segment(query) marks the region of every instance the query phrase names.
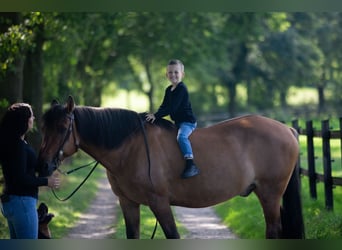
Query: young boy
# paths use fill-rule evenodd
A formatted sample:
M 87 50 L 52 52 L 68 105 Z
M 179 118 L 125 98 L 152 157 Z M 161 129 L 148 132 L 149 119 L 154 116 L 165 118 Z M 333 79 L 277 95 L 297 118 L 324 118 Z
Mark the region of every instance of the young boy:
M 185 74 L 184 71 L 184 64 L 179 60 L 174 59 L 169 61 L 167 68 L 166 77 L 172 84 L 166 88 L 163 100 L 158 110 L 155 114 L 146 114 L 146 120 L 152 123 L 156 120 L 168 115 L 172 118 L 178 128 L 177 140 L 186 162 L 186 166 L 181 176 L 183 178 L 189 178 L 199 174 L 199 170 L 193 162 L 193 154 L 191 144 L 188 138 L 197 125 L 196 119 L 193 113 L 186 85 L 182 81 Z

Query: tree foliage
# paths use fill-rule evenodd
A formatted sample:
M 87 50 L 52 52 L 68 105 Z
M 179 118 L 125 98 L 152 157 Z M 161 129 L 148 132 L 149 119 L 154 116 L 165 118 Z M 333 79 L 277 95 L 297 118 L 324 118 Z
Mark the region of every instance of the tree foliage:
M 115 89 L 135 90 L 146 95 L 151 111 L 156 109 L 164 90 L 165 65 L 170 58 L 179 58 L 184 61 L 186 68 L 186 81 L 192 94 L 194 108 L 199 112 L 227 112 L 232 116 L 240 112 L 268 109 L 280 106 L 286 109 L 288 90 L 293 86 L 301 87 L 307 86 L 316 88 L 320 102 L 320 111 L 328 104 L 341 104 L 341 65 L 342 15 L 338 13 L 277 13 L 179 12 L 56 13 L 0 13 L 0 59 L 1 102 L 3 106 L 11 102 L 24 99 L 31 103 L 41 88 L 42 101 L 36 103 L 36 109 L 41 110 L 42 104 L 54 98 L 63 100 L 68 94 L 75 94 L 79 103 L 94 106 L 101 106 L 101 97 L 106 86 L 115 83 Z M 239 87 L 246 89 L 246 97 L 242 98 L 238 92 Z

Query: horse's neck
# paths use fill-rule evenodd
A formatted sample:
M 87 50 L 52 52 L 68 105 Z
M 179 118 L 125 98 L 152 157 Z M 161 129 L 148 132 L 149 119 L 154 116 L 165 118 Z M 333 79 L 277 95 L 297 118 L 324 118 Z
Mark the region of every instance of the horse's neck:
M 120 159 L 124 157 L 125 152 L 124 151 L 121 147 L 117 149 L 109 150 L 97 147 L 98 146 L 80 144 L 80 149 L 86 153 L 94 159 L 103 165 L 106 169 L 110 170 L 116 169 L 118 168 L 120 163 Z

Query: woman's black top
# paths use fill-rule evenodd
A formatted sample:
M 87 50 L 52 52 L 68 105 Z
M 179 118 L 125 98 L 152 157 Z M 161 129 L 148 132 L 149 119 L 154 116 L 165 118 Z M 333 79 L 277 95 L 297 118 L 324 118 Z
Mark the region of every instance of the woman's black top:
M 162 103 L 159 108 L 155 115 L 156 119 L 159 119 L 165 116 L 170 115 L 171 119 L 174 121 L 177 126 L 183 122 L 188 122 L 195 123 L 196 119 L 193 113 L 189 97 L 188 91 L 185 84 L 181 81 L 174 90 L 171 90 L 172 84 L 166 88 L 164 97 Z
M 31 146 L 21 139 L 18 139 L 10 144 L 8 147 L 4 147 L 4 145 L 1 145 L 1 162 L 3 174 L 5 181 L 4 194 L 12 195 L 27 196 L 38 198 L 38 186 L 46 186 L 48 182 L 47 178 L 39 177 L 36 176 L 37 157 L 35 151 Z

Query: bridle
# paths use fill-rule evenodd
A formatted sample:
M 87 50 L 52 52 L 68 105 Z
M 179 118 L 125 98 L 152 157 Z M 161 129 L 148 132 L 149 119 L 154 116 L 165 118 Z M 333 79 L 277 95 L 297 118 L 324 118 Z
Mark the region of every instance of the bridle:
M 60 201 L 65 201 L 72 197 L 86 181 L 90 176 L 98 165 L 100 163 L 97 161 L 95 161 L 77 168 L 69 171 L 65 173 L 60 171 L 59 168 L 62 159 L 61 159 L 64 154 L 63 148 L 70 137 L 72 135 L 74 140 L 74 144 L 77 152 L 79 148 L 79 141 L 76 137 L 75 132 L 75 127 L 74 129 L 75 123 L 75 118 L 74 113 L 69 113 L 68 112 L 67 117 L 69 120 L 69 126 L 66 133 L 64 138 L 57 151 L 52 161 L 52 162 L 55 166 L 54 170 L 58 170 L 59 171 L 63 174 L 67 175 L 73 172 L 82 168 L 87 167 L 94 163 L 96 163 L 95 164 L 91 170 L 85 178 L 72 193 L 65 198 L 59 198 L 55 192 L 52 188 L 52 192 L 56 199 Z
M 76 138 L 74 126 L 75 126 L 75 118 L 74 113 L 69 113 L 65 116 L 69 119 L 69 125 L 66 133 L 64 138 L 57 151 L 52 161 L 53 164 L 55 164 L 57 170 L 61 162 L 62 158 L 64 154 L 64 150 L 63 149 L 71 134 L 72 134 L 74 140 L 74 144 L 77 152 L 79 148 L 79 140 Z

